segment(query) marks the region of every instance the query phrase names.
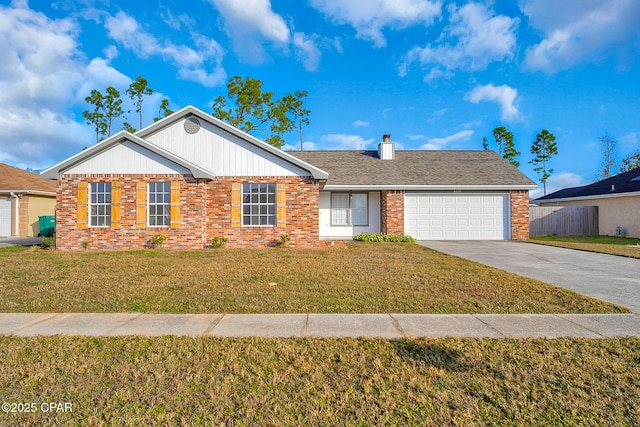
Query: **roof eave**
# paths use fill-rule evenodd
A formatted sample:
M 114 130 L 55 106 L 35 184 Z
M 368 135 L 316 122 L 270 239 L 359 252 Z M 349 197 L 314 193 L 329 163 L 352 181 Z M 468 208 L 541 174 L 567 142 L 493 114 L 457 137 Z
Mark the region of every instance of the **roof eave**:
M 540 199 L 536 199 L 532 201 L 538 204 L 553 203 L 569 201 L 578 201 L 600 199 L 614 198 L 625 197 L 640 196 L 640 191 L 633 191 L 631 192 L 626 192 L 610 194 L 603 194 L 583 196 L 567 197 L 560 198 Z
M 427 191 L 437 191 L 458 190 L 479 191 L 532 190 L 538 187 L 535 185 L 450 185 L 446 184 L 440 185 L 368 185 L 328 184 L 324 186 L 324 190 L 356 190 L 369 191 L 392 190 Z
M 7 193 L 24 194 L 41 195 L 52 196 L 56 197 L 56 192 L 43 191 L 39 190 L 9 189 L 8 190 L 2 189 L 0 193 Z

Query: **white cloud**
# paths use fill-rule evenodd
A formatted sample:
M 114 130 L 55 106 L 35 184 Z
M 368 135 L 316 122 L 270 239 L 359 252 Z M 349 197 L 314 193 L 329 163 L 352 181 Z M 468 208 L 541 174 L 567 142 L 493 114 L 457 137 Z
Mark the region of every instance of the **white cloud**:
M 283 18 L 273 11 L 270 0 L 247 0 L 243 1 L 231 0 L 208 0 L 213 4 L 223 17 L 225 30 L 232 40 L 235 53 L 246 62 L 258 64 L 263 63 L 266 57 L 262 44 L 265 40 L 286 48 L 290 39 L 290 32 Z
M 310 141 L 303 141 L 303 149 L 306 151 L 318 150 L 317 146 L 314 142 Z M 300 149 L 299 143 L 298 145 L 285 144 L 282 148 L 283 151 L 299 151 Z
M 166 24 L 172 29 L 177 31 L 181 29 L 183 26 L 189 29 L 193 28 L 197 22 L 192 18 L 187 15 L 188 14 L 183 13 L 176 17 L 169 8 L 166 8 L 166 13 L 160 13 L 160 15 Z
M 466 122 L 461 124 L 457 126 L 457 128 L 468 129 L 473 127 L 477 127 L 482 125 L 482 120 L 471 120 L 473 121 Z
M 41 169 L 49 166 L 61 160 L 61 152 L 63 157 L 79 150 L 84 145 L 90 145 L 96 140 L 89 127 L 76 122 L 74 117 L 63 115 L 51 110 L 45 110 L 15 108 L 11 110 L 0 111 L 0 140 L 3 141 L 3 146 L 0 150 L 0 162 L 18 164 L 35 169 Z
M 418 24 L 431 25 L 440 14 L 442 1 L 408 0 L 311 0 L 311 6 L 318 10 L 338 24 L 349 24 L 356 30 L 356 37 L 373 42 L 376 47 L 386 47 L 386 40 L 381 30 L 386 27 L 395 28 L 404 28 Z
M 310 141 L 303 141 L 303 146 L 304 150 L 317 150 L 318 148 L 316 144 L 314 142 Z
M 445 115 L 447 113 L 448 109 L 449 108 L 443 108 L 432 112 L 432 117 L 441 117 Z
M 274 12 L 270 0 L 249 0 L 241 2 L 234 0 L 208 0 L 222 15 L 225 31 L 231 39 L 234 51 L 241 61 L 251 64 L 261 64 L 267 61 L 268 57 L 264 45 L 266 41 L 289 55 L 291 45 L 296 56 L 300 60 L 307 71 L 318 71 L 323 49 L 334 49 L 340 53 L 342 52 L 342 47 L 339 39 L 335 38 L 331 39 L 315 33 L 294 32 L 290 30 L 282 16 Z
M 446 137 L 436 138 L 428 138 L 427 143 L 421 146 L 420 149 L 425 150 L 441 150 L 446 148 L 450 144 L 456 142 L 468 141 L 475 131 L 469 130 L 464 130 L 452 135 Z
M 449 24 L 438 41 L 451 40 L 437 45 L 427 44 L 424 48 L 417 47 L 409 51 L 399 69 L 400 75 L 406 75 L 411 64 L 418 61 L 422 66 L 435 65 L 425 77 L 426 82 L 442 77 L 451 77 L 451 70 L 484 70 L 490 62 L 508 60 L 513 57 L 516 46 L 516 39 L 515 32 L 520 20 L 502 15 L 494 16 L 494 12 L 490 10 L 484 5 L 476 3 L 469 3 L 459 8 L 452 4 L 448 9 L 450 15 Z
M 298 56 L 302 61 L 306 71 L 317 71 L 321 57 L 321 53 L 316 44 L 315 40 L 318 39 L 318 35 L 314 34 L 310 36 L 306 36 L 304 33 L 296 32 L 293 37 L 293 43 Z
M 106 60 L 111 60 L 115 58 L 119 55 L 119 52 L 116 46 L 112 45 L 110 45 L 103 50 L 103 55 L 104 53 Z
M 628 146 L 633 146 L 637 145 L 639 140 L 636 132 L 632 132 L 630 133 L 622 136 L 618 138 L 618 141 L 622 144 Z
M 87 65 L 84 61 L 84 54 L 79 50 L 77 40 L 79 28 L 75 22 L 69 18 L 55 20 L 29 9 L 27 3 L 13 3 L 13 7 L 0 7 L 0 55 L 3 59 L 3 65 L 0 70 L 0 161 L 39 169 L 50 165 L 64 157 L 91 143 L 92 139 L 89 127 L 75 121 L 74 115 L 70 110 L 85 98 L 81 92 L 84 85 L 101 75 L 101 81 L 108 85 L 119 83 L 123 76 L 111 67 L 106 60 L 96 58 Z
M 104 88 L 111 86 L 118 88 L 127 87 L 130 83 L 132 79 L 110 66 L 110 64 L 108 60 L 101 58 L 94 58 L 87 66 L 85 70 L 85 81 L 82 83 L 77 92 L 77 101 L 83 101 L 89 95 L 92 89 L 99 88 Z
M 476 104 L 482 101 L 496 102 L 501 106 L 501 119 L 507 121 L 512 121 L 519 118 L 519 112 L 516 103 L 518 92 L 517 90 L 506 85 L 496 86 L 489 84 L 484 86 L 478 86 L 469 93 L 465 94 L 465 99 L 468 101 Z
M 73 89 L 82 79 L 83 64 L 74 58 L 79 55 L 76 39 L 79 29 L 75 23 L 69 19 L 51 20 L 44 15 L 25 8 L 0 8 L 0 55 L 4 64 L 0 68 L 0 106 L 12 105 L 27 108 L 37 104 L 41 108 L 57 108 L 70 98 L 70 94 L 74 93 Z
M 528 16 L 531 27 L 545 34 L 543 40 L 538 44 L 528 49 L 526 55 L 526 64 L 530 69 L 543 71 L 549 74 L 572 67 L 574 64 L 596 61 L 612 56 L 617 56 L 622 65 L 637 51 L 640 34 L 640 3 L 636 0 L 565 0 L 559 8 L 556 0 L 523 0 L 521 7 L 524 14 Z
M 359 120 L 355 120 L 352 124 L 352 126 L 357 128 L 364 127 L 369 127 L 370 125 L 370 123 L 366 121 Z
M 547 195 L 562 189 L 586 185 L 581 176 L 570 172 L 561 172 L 563 173 L 554 174 L 549 177 L 546 184 L 547 190 Z M 538 188 L 530 191 L 530 199 L 532 200 L 544 196 L 544 190 L 542 184 L 539 184 Z
M 453 77 L 454 73 L 450 70 L 444 71 L 438 68 L 432 68 L 428 74 L 424 76 L 423 81 L 426 83 L 430 83 L 437 80 L 441 78 L 449 79 L 449 78 Z
M 376 140 L 372 139 L 364 139 L 358 135 L 336 134 L 330 134 L 322 137 L 320 140 L 320 144 L 324 149 L 341 150 L 343 149 L 348 150 L 365 150 Z
M 191 34 L 198 49 L 198 51 L 183 45 L 175 45 L 170 40 L 161 41 L 151 34 L 145 31 L 134 18 L 122 12 L 118 12 L 115 16 L 111 16 L 106 19 L 105 24 L 111 38 L 120 43 L 126 48 L 132 51 L 142 59 L 157 55 L 170 62 L 178 68 L 178 76 L 186 80 L 196 81 L 206 87 L 213 87 L 223 84 L 226 79 L 226 73 L 221 64 L 224 53 L 222 48 L 216 41 L 195 33 Z M 209 68 L 213 68 L 213 72 L 207 72 Z

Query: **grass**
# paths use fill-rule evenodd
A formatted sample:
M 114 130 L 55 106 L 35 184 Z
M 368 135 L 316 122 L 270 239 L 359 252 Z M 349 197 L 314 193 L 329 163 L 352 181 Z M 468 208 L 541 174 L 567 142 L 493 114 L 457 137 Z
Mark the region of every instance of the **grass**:
M 0 392 L 3 402 L 34 402 L 39 407 L 44 402 L 71 402 L 73 412 L 0 413 L 0 425 L 273 425 L 356 426 L 371 425 L 410 425 L 433 426 L 474 425 L 550 426 L 640 425 L 640 340 L 636 339 L 499 339 L 405 339 L 399 340 L 365 339 L 230 339 L 170 337 L 153 338 L 135 337 L 113 338 L 49 337 L 22 338 L 0 336 Z
M 0 250 L 0 312 L 158 312 L 181 313 L 440 313 L 583 313 L 626 312 L 624 308 L 516 275 L 447 255 L 413 244 L 353 243 L 341 249 L 303 249 L 209 250 L 193 251 L 151 250 L 119 252 L 63 252 L 36 250 Z
M 530 242 L 554 246 L 587 251 L 636 258 L 640 258 L 640 238 L 627 238 L 611 236 L 541 236 L 539 237 L 531 237 Z

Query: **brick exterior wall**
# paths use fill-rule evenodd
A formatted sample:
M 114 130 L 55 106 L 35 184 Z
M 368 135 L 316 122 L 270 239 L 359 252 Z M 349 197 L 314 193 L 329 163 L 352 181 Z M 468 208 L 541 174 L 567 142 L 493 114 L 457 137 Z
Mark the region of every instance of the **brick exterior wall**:
M 199 180 L 190 175 L 99 175 L 64 175 L 58 183 L 56 217 L 56 245 L 59 250 L 82 250 L 82 243 L 87 242 L 89 250 L 108 250 L 141 249 L 149 246 L 153 235 L 164 234 L 167 238 L 162 247 L 185 249 L 201 249 L 210 244 L 212 237 L 228 237 L 227 247 L 263 247 L 272 245 L 283 234 L 288 234 L 291 239 L 289 245 L 293 247 L 315 247 L 319 246 L 318 233 L 319 184 L 314 178 L 295 177 L 218 177 L 214 180 Z M 231 227 L 231 193 L 232 183 L 276 183 L 286 185 L 286 223 L 284 227 L 271 226 Z M 180 224 L 176 227 L 138 227 L 136 223 L 136 183 L 152 181 L 180 181 Z M 119 182 L 121 186 L 121 219 L 119 227 L 94 227 L 78 228 L 77 192 L 78 182 Z
M 518 190 L 514 191 L 511 191 L 510 196 L 511 222 L 511 240 L 524 240 L 529 238 L 529 194 L 528 190 Z
M 405 190 L 387 190 L 381 192 L 381 231 L 385 234 L 404 234 L 404 204 Z

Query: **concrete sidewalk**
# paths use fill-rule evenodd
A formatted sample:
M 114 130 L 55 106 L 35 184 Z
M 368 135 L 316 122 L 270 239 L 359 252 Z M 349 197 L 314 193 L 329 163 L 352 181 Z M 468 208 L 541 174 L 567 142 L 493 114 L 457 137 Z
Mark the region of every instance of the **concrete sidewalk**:
M 515 314 L 511 315 L 489 314 L 428 315 L 414 314 L 185 314 L 97 313 L 75 314 L 35 313 L 0 313 L 0 334 L 22 336 L 50 335 L 111 336 L 141 335 L 146 336 L 174 335 L 178 336 L 257 337 L 376 337 L 380 338 L 433 337 L 528 338 L 585 337 L 594 338 L 631 336 L 640 338 L 640 314 L 614 314 L 592 315 L 566 314 Z

